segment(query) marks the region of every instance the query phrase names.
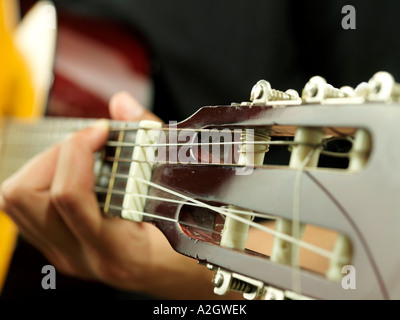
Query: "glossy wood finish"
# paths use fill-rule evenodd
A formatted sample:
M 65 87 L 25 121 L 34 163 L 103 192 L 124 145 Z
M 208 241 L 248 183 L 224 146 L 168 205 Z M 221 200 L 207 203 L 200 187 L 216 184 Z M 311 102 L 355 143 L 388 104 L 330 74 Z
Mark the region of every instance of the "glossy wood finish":
M 384 253 L 398 235 L 391 223 L 399 206 L 396 195 L 400 190 L 400 182 L 391 176 L 398 171 L 400 165 L 396 162 L 389 163 L 382 154 L 393 153 L 393 138 L 396 134 L 396 124 L 400 118 L 400 110 L 397 105 L 387 106 L 368 104 L 364 106 L 297 106 L 283 108 L 259 107 L 233 107 L 225 106 L 204 108 L 186 121 L 178 124 L 178 128 L 207 128 L 223 126 L 230 127 L 254 127 L 275 125 L 296 126 L 320 126 L 336 128 L 367 128 L 371 134 L 374 147 L 366 167 L 361 173 L 351 173 L 341 170 L 317 168 L 308 170 L 303 176 L 301 210 L 301 221 L 345 233 L 351 240 L 354 252 L 352 264 L 357 269 L 357 290 L 344 290 L 339 282 L 333 282 L 320 275 L 302 269 L 300 275 L 303 293 L 311 297 L 326 299 L 346 299 L 393 298 L 400 296 L 400 288 L 389 286 L 399 257 Z M 297 171 L 284 166 L 259 166 L 249 175 L 235 175 L 235 167 L 219 165 L 184 164 L 155 164 L 152 181 L 186 196 L 209 203 L 230 204 L 243 208 L 291 219 L 293 207 L 293 187 Z M 271 262 L 267 257 L 220 247 L 218 243 L 218 237 L 207 238 L 203 235 L 194 235 L 187 226 L 152 218 L 145 218 L 159 227 L 166 236 L 175 250 L 190 257 L 246 275 L 283 289 L 291 290 L 292 272 L 291 267 Z M 182 204 L 162 202 L 149 199 L 145 211 L 180 221 L 182 215 L 191 215 L 182 211 Z M 374 227 L 377 220 L 386 226 L 384 234 L 390 234 L 390 239 L 377 235 Z M 161 197 L 179 199 L 155 188 L 150 188 L 150 194 Z M 388 180 L 393 187 L 389 193 L 385 186 Z M 386 190 L 384 194 L 380 192 L 382 188 Z

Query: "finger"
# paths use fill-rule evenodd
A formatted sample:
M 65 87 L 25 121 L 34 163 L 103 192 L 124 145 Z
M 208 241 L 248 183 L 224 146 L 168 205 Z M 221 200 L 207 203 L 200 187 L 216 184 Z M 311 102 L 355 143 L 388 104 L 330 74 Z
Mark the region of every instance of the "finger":
M 119 92 L 114 95 L 111 99 L 109 104 L 109 108 L 110 112 L 112 118 L 116 120 L 127 121 L 133 121 L 150 120 L 162 122 L 162 120 L 140 104 L 133 96 L 126 92 Z
M 51 189 L 51 197 L 54 204 L 61 214 L 62 218 L 78 239 L 86 241 L 93 241 L 98 235 L 101 224 L 101 216 L 96 197 L 93 190 L 95 179 L 93 170 L 94 162 L 94 153 L 100 149 L 106 141 L 108 136 L 108 122 L 105 120 L 99 120 L 93 127 L 85 129 L 73 135 L 62 144 L 60 154 Z
M 39 212 L 46 209 L 44 199 L 53 179 L 60 148 L 58 145 L 36 156 L 26 163 L 20 170 L 4 181 L 1 186 L 0 209 L 10 215 L 12 219 L 22 223 L 22 221 L 30 220 L 29 224 L 34 228 L 40 224 L 41 215 L 36 215 L 32 212 Z
M 80 247 L 76 239 L 68 229 L 63 221 L 51 205 L 49 199 L 49 189 L 53 178 L 60 149 L 60 144 L 36 156 L 17 172 L 2 184 L 0 196 L 0 209 L 8 214 L 17 226 L 20 232 L 28 241 L 45 255 L 51 262 L 70 273 L 71 269 L 67 265 L 65 256 L 70 256 L 72 260 L 76 261 L 81 252 Z
M 37 155 L 30 160 L 18 171 L 2 183 L 2 190 L 3 196 L 16 196 L 19 201 L 30 200 L 26 197 L 21 197 L 26 192 L 32 190 L 36 191 L 47 190 L 51 184 L 53 177 L 59 152 L 60 145 L 56 145 L 56 146 Z

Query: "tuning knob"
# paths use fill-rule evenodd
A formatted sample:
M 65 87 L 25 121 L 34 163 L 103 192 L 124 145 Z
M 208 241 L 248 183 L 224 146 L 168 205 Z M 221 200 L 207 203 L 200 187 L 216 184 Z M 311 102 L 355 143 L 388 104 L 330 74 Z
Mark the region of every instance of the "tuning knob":
M 368 82 L 369 87 L 368 100 L 371 101 L 381 101 L 390 102 L 394 100 L 400 100 L 400 84 L 395 82 L 394 77 L 390 73 L 381 71 L 376 73 Z
M 349 95 L 344 91 L 334 87 L 326 82 L 324 78 L 320 76 L 313 76 L 307 83 L 304 88 L 302 93 L 302 97 L 305 102 L 312 103 L 319 103 L 325 99 L 330 98 L 343 98 Z
M 301 102 L 299 95 L 296 90 L 290 89 L 285 92 L 277 90 L 272 88 L 269 82 L 265 80 L 259 80 L 253 87 L 251 91 L 250 100 L 254 103 L 263 104 L 267 104 L 268 102 L 285 101 L 294 101 Z

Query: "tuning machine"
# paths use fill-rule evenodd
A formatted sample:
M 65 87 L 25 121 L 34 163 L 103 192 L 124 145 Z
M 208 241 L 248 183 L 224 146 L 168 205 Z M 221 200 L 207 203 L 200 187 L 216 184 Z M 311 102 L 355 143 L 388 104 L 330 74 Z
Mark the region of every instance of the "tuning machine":
M 224 295 L 230 291 L 233 291 L 243 293 L 243 297 L 246 299 L 251 300 L 255 299 L 263 294 L 264 290 L 264 283 L 260 281 L 232 272 L 220 268 L 219 267 L 213 278 L 214 289 L 214 293 L 218 295 Z
M 320 76 L 314 76 L 308 81 L 303 89 L 302 94 L 302 99 L 305 103 L 312 104 L 360 104 L 365 102 L 365 98 L 364 94 L 359 94 L 359 91 L 349 86 L 344 86 L 337 88 L 327 82 L 326 79 Z
M 303 295 L 289 290 L 282 290 L 272 286 L 266 285 L 262 282 L 243 275 L 228 271 L 214 266 L 210 264 L 206 264 L 208 269 L 216 271 L 212 281 L 214 285 L 214 293 L 218 295 L 224 295 L 231 291 L 239 292 L 242 293 L 244 298 L 248 300 L 253 300 L 258 298 L 261 300 L 312 300 L 312 298 Z
M 396 102 L 400 101 L 400 84 L 395 82 L 394 77 L 390 73 L 381 71 L 376 73 L 368 82 L 368 87 L 367 96 L 369 101 L 378 102 L 386 102 L 388 103 L 396 101 Z
M 286 90 L 285 92 L 280 90 L 272 89 L 271 85 L 268 81 L 264 80 L 259 80 L 253 87 L 251 91 L 250 100 L 252 105 L 286 105 L 301 104 L 302 102 L 297 91 L 293 89 Z

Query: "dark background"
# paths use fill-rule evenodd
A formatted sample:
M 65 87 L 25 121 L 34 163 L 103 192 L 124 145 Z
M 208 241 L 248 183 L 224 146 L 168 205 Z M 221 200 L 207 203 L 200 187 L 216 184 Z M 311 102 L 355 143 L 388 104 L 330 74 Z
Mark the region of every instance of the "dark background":
M 314 0 L 208 0 L 196 1 L 174 0 L 165 1 L 153 0 L 54 0 L 58 10 L 70 10 L 86 16 L 97 15 L 116 21 L 135 31 L 135 36 L 140 34 L 152 54 L 153 78 L 156 84 L 155 109 L 165 120 L 183 120 L 202 106 L 248 101 L 251 88 L 260 79 L 267 79 L 275 89 L 285 90 L 291 88 L 301 91 L 307 81 L 314 75 L 322 75 L 331 84 L 338 87 L 345 85 L 355 86 L 362 81 L 367 81 L 377 71 L 384 70 L 392 73 L 396 79 L 400 79 L 400 40 L 398 34 L 400 27 L 400 2 L 393 0 L 361 0 L 357 1 L 327 0 L 322 1 Z M 344 16 L 341 12 L 344 5 L 353 5 L 356 10 L 356 30 L 343 30 L 341 23 Z

